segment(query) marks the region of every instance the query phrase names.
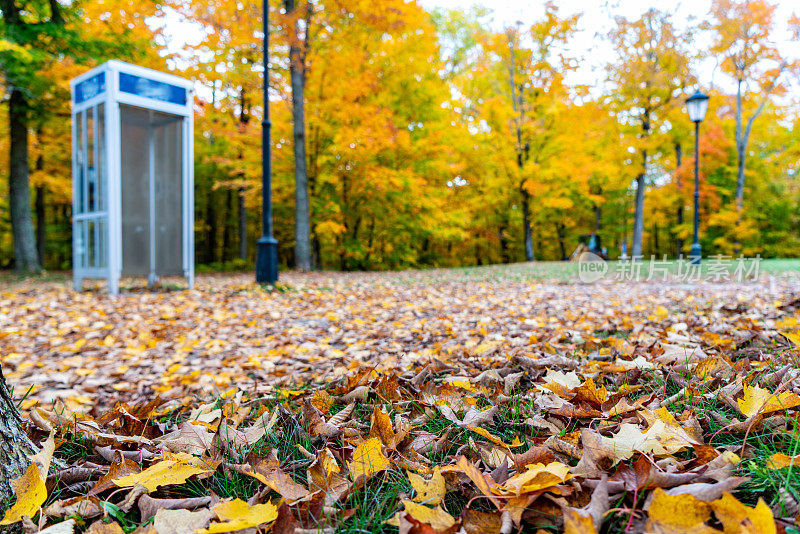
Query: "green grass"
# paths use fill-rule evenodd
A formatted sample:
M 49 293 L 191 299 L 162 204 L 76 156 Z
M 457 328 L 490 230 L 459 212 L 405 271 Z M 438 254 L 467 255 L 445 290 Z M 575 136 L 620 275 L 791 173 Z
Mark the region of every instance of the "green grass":
M 384 533 L 397 532 L 397 528 L 386 524 L 386 521 L 393 517 L 397 510 L 401 508 L 401 495 L 405 494 L 410 497 L 412 493 L 412 488 L 405 473 L 398 470 L 389 470 L 378 476 L 372 478 L 363 487 L 351 494 L 350 498 L 344 503 L 343 509 L 354 509 L 354 515 L 337 528 L 337 532 L 344 534 L 369 533 Z
M 394 272 L 397 282 L 411 284 L 422 281 L 443 280 L 487 281 L 501 279 L 512 281 L 545 281 L 568 282 L 577 281 L 578 265 L 573 262 L 551 261 L 505 264 L 451 268 L 427 268 Z M 44 282 L 67 283 L 71 278 L 71 273 L 67 271 L 56 271 L 33 275 L 4 270 L 0 272 L 0 286 L 11 286 L 26 282 Z M 784 276 L 800 275 L 800 259 L 788 258 L 784 259 L 764 259 L 760 261 L 759 271 L 764 274 Z M 197 266 L 197 274 L 227 273 L 232 272 L 228 267 L 220 265 L 213 268 L 206 266 Z M 618 261 L 609 261 L 607 273 L 603 279 L 614 279 L 614 275 L 625 265 Z M 663 265 L 666 270 L 673 275 L 678 272 L 679 264 L 674 260 L 669 260 L 665 263 L 658 263 L 659 267 Z M 708 275 L 713 258 L 703 258 L 702 273 Z M 650 258 L 645 258 L 642 262 L 642 272 L 646 275 Z M 282 292 L 289 291 L 289 287 L 279 285 L 270 289 Z M 234 271 L 241 272 L 242 266 L 237 265 Z M 184 287 L 177 283 L 176 288 Z

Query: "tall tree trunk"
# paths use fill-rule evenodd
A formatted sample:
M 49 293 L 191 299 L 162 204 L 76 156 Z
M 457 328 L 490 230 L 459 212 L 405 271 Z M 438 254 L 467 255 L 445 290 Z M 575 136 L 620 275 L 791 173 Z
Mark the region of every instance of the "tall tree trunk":
M 223 252 L 222 261 L 224 262 L 232 259 L 233 234 L 234 228 L 232 211 L 233 213 L 233 191 L 231 188 L 227 188 L 225 198 L 224 215 L 223 219 L 224 223 L 223 234 Z
M 654 234 L 654 244 L 653 248 L 654 250 L 654 254 L 657 258 L 659 255 L 659 239 L 658 241 L 659 235 L 659 227 L 657 222 L 654 222 L 654 226 L 653 230 Z
M 524 235 L 525 257 L 526 261 L 530 262 L 534 261 L 534 255 L 532 237 L 530 215 L 530 205 L 529 207 L 530 194 L 523 187 L 522 192 L 523 224 Z
M 25 471 L 29 463 L 28 456 L 36 452 L 36 447 L 30 440 L 22 428 L 22 420 L 10 394 L 0 366 L 0 502 L 12 497 L 13 493 L 9 481 L 20 477 Z
M 735 122 L 735 136 L 737 155 L 737 185 L 736 194 L 737 226 L 741 223 L 743 215 L 743 200 L 745 181 L 745 175 L 746 151 L 753 124 L 756 118 L 761 114 L 769 100 L 770 95 L 775 88 L 782 73 L 788 66 L 787 61 L 782 61 L 775 76 L 766 89 L 761 89 L 762 100 L 747 120 L 747 124 L 743 127 L 742 93 L 743 73 L 739 73 L 737 77 L 737 92 Z M 735 245 L 735 255 L 740 254 L 740 244 L 738 238 L 738 232 L 736 232 Z
M 349 216 L 351 212 L 349 204 L 349 186 L 348 173 L 346 171 L 340 175 L 341 179 L 341 213 L 344 230 L 339 236 L 340 244 L 340 270 L 344 271 L 346 266 L 346 251 L 349 222 Z
M 312 250 L 313 248 L 312 265 L 313 269 L 317 270 L 321 270 L 323 267 L 322 262 L 321 249 L 321 245 L 319 237 L 316 233 L 312 233 Z
M 745 181 L 745 167 L 746 147 L 747 141 L 744 134 L 742 126 L 742 85 L 743 81 L 741 78 L 737 80 L 737 89 L 735 119 L 735 141 L 737 157 L 737 182 L 735 200 L 737 215 L 737 226 L 741 223 L 743 208 L 743 200 Z M 735 255 L 739 255 L 741 247 L 738 236 L 738 232 L 734 232 L 735 237 L 734 250 Z
M 563 235 L 564 226 L 560 222 L 556 222 L 555 225 L 557 237 L 559 244 L 561 255 L 562 262 L 568 259 L 565 246 L 564 239 L 564 233 Z
M 36 240 L 32 218 L 28 157 L 29 152 L 28 117 L 28 104 L 24 95 L 20 89 L 14 88 L 11 93 L 9 105 L 10 155 L 9 192 L 9 199 L 14 251 L 15 269 L 19 271 L 36 272 L 42 270 L 37 251 Z
M 291 25 L 290 46 L 289 54 L 290 60 L 290 73 L 292 93 L 292 104 L 295 174 L 295 262 L 298 269 L 308 271 L 311 267 L 310 220 L 305 126 L 304 111 L 305 64 L 305 53 L 301 50 L 298 33 L 298 25 L 296 21 Z M 291 15 L 295 10 L 295 0 L 284 0 L 284 4 L 287 14 Z M 308 29 L 306 24 L 306 34 Z
M 364 269 L 366 270 L 371 268 L 371 259 L 374 237 L 375 217 L 373 216 L 370 221 L 369 225 L 367 242 L 365 259 L 364 260 Z M 425 241 L 426 245 L 424 245 L 423 250 L 427 248 L 428 237 L 426 235 Z
M 45 188 L 44 185 L 37 185 L 36 190 L 35 207 L 36 219 L 37 252 L 42 265 L 43 267 L 45 264 L 45 250 L 46 228 L 45 192 Z
M 677 216 L 677 226 L 682 226 L 684 221 L 684 205 L 682 187 L 682 179 L 679 171 L 682 164 L 682 145 L 677 141 L 675 145 L 676 167 L 676 183 L 678 195 Z M 682 253 L 684 242 L 682 238 L 678 237 L 676 240 L 676 256 L 680 257 Z
M 205 263 L 210 264 L 216 262 L 217 236 L 217 220 L 215 204 L 215 192 L 212 185 L 210 186 L 207 197 L 206 216 L 205 215 L 207 230 L 205 240 Z
M 505 264 L 510 263 L 510 259 L 508 249 L 507 225 L 504 221 L 504 223 L 499 229 L 499 236 L 501 255 L 501 262 Z
M 511 94 L 512 108 L 516 114 L 514 118 L 516 139 L 516 148 L 517 164 L 519 171 L 519 188 L 522 196 L 523 220 L 523 234 L 525 254 L 525 260 L 529 262 L 534 261 L 534 254 L 530 220 L 530 194 L 526 188 L 523 173 L 524 166 L 529 157 L 529 143 L 523 143 L 523 126 L 525 122 L 525 111 L 524 84 L 516 82 L 516 67 L 515 63 L 517 44 L 510 32 L 508 38 L 510 57 L 510 65 L 507 65 L 509 77 L 509 85 Z
M 240 186 L 238 193 L 238 208 L 239 230 L 239 259 L 246 261 L 247 259 L 247 219 L 246 212 L 244 188 Z
M 644 225 L 644 208 L 645 186 L 645 178 L 647 155 L 647 150 L 642 150 L 643 162 L 643 167 L 642 171 L 636 180 L 636 185 L 635 208 L 633 226 L 631 258 L 635 259 L 641 259 L 642 253 L 642 240 Z
M 599 235 L 602 228 L 602 208 L 600 204 L 594 204 L 595 218 L 595 233 Z
M 45 188 L 42 183 L 35 188 L 35 202 L 36 228 L 37 250 L 41 266 L 45 267 L 45 247 L 46 225 L 45 194 Z M 37 157 L 35 167 L 36 171 L 42 171 L 44 167 L 44 158 L 41 151 Z M 41 144 L 41 132 L 37 130 L 37 138 Z
M 61 221 L 62 235 L 66 236 L 70 236 L 72 231 L 71 216 L 71 211 L 72 207 L 71 204 L 64 204 L 62 207 Z M 67 246 L 59 246 L 59 269 L 63 265 L 68 265 L 72 263 L 72 247 L 67 244 Z

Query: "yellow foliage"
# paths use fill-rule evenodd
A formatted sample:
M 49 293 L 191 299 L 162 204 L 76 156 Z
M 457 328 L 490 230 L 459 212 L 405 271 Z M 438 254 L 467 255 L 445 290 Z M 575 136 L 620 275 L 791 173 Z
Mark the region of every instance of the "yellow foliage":
M 156 463 L 139 473 L 124 476 L 113 480 L 114 484 L 120 487 L 129 487 L 140 485 L 146 488 L 149 493 L 161 486 L 184 483 L 190 476 L 213 473 L 214 469 L 210 467 L 200 459 L 185 453 L 180 453 L 173 455 L 164 452 L 165 459 Z
M 358 444 L 353 454 L 353 458 L 349 465 L 350 475 L 354 481 L 359 481 L 362 477 L 368 478 L 380 471 L 382 471 L 391 467 L 391 463 L 381 450 L 381 441 L 378 437 L 368 439 Z
M 210 525 L 205 529 L 198 532 L 202 534 L 214 534 L 232 532 L 255 527 L 275 520 L 278 516 L 277 508 L 272 503 L 258 504 L 251 506 L 239 499 L 217 504 L 213 509 L 218 521 Z

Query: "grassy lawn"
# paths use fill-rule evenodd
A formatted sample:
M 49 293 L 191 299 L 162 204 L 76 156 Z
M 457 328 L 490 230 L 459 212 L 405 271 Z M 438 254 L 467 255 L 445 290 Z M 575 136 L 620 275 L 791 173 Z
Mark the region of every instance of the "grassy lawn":
M 405 277 L 414 280 L 429 277 L 434 280 L 449 279 L 472 279 L 487 280 L 496 279 L 577 281 L 578 267 L 575 262 L 538 261 L 529 263 L 518 263 L 456 268 L 429 269 L 398 271 L 401 279 Z M 29 275 L 0 270 L 0 285 L 8 286 L 28 281 L 57 282 L 65 282 L 71 279 L 71 273 L 67 271 L 47 272 L 40 275 Z M 763 259 L 758 261 L 758 268 L 754 271 L 766 275 L 793 276 L 800 273 L 800 259 L 786 258 L 788 259 Z M 642 272 L 644 281 L 649 270 L 655 268 L 654 277 L 659 279 L 663 270 L 674 275 L 686 268 L 686 264 L 673 260 L 654 260 L 656 264 L 651 264 L 651 259 L 647 258 L 642 261 Z M 613 280 L 616 273 L 620 273 L 630 262 L 609 261 L 607 279 Z M 701 270 L 704 276 L 714 269 L 715 258 L 704 258 Z M 724 267 L 727 272 L 733 272 L 736 264 L 724 258 Z M 751 269 L 753 264 L 747 263 L 745 269 Z
M 251 273 L 199 276 L 195 291 L 135 289 L 110 299 L 103 291 L 71 292 L 66 274 L 37 279 L 6 278 L 0 317 L 0 366 L 15 392 L 34 439 L 41 443 L 53 427 L 61 466 L 99 465 L 84 481 L 56 477 L 47 484 L 48 525 L 73 517 L 84 527 L 104 520 L 129 533 L 155 524 L 141 490 L 152 500 L 204 498 L 250 501 L 274 530 L 300 528 L 323 532 L 397 532 L 434 524 L 437 531 L 497 532 L 510 520 L 514 532 L 562 532 L 604 483 L 609 495 L 595 524 L 600 533 L 674 528 L 645 509 L 657 497 L 669 506 L 688 505 L 664 491 L 702 494 L 714 511 L 729 491 L 744 515 L 764 514 L 791 533 L 799 497 L 796 466 L 775 468 L 776 455 L 799 456 L 800 318 L 795 301 L 800 288 L 796 260 L 765 260 L 760 267 L 769 282 L 687 284 L 682 281 L 575 283 L 576 264 L 546 263 L 385 273 L 283 273 L 280 291 L 254 286 Z M 168 469 L 163 483 L 143 490 L 134 485 L 102 486 L 99 476 L 113 465 L 146 485 L 152 471 L 178 460 L 189 476 L 170 478 L 179 469 Z M 86 498 L 106 513 L 55 513 L 74 501 Z M 206 524 L 224 523 L 216 501 L 202 503 L 194 514 L 207 514 Z M 436 476 L 443 481 L 431 498 L 418 483 L 435 485 Z M 716 514 L 702 524 L 711 529 L 723 528 Z M 267 512 L 286 504 L 279 518 Z M 537 483 L 520 482 L 535 471 Z

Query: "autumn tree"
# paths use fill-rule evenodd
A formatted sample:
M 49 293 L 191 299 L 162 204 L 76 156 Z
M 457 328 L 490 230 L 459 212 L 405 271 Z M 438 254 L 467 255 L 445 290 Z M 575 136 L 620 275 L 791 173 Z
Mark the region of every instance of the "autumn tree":
M 483 62 L 476 70 L 480 75 L 488 77 L 486 85 L 470 83 L 471 106 L 475 107 L 479 117 L 491 128 L 490 134 L 499 150 L 495 157 L 512 157 L 514 162 L 503 165 L 517 199 L 515 203 L 521 206 L 524 253 L 526 261 L 534 261 L 531 204 L 539 186 L 547 176 L 548 168 L 561 154 L 560 134 L 564 131 L 558 116 L 568 95 L 564 82 L 564 74 L 570 67 L 569 59 L 563 53 L 565 44 L 575 29 L 579 16 L 560 18 L 555 3 L 547 3 L 544 17 L 525 30 L 519 25 L 507 28 L 502 33 L 484 35 L 481 44 Z
M 644 207 L 649 148 L 652 141 L 651 137 L 662 125 L 665 112 L 691 80 L 689 55 L 685 47 L 691 35 L 675 27 L 669 14 L 651 8 L 638 19 L 632 20 L 622 17 L 616 19 L 617 26 L 609 35 L 617 57 L 607 68 L 609 80 L 613 87 L 612 94 L 608 97 L 620 120 L 638 132 L 638 141 L 635 149 L 639 156 L 640 170 L 635 181 L 635 202 L 631 254 L 634 258 L 642 256 L 642 238 L 644 230 Z
M 36 99 L 49 90 L 50 82 L 39 73 L 49 64 L 55 62 L 63 50 L 69 50 L 75 35 L 65 28 L 65 18 L 71 15 L 66 7 L 54 0 L 47 2 L 30 2 L 14 0 L 3 0 L 0 4 L 2 19 L 0 33 L 2 46 L 0 60 L 4 87 L 9 92 L 8 115 L 10 140 L 9 153 L 9 199 L 14 251 L 15 269 L 32 272 L 42 269 L 34 231 L 30 201 L 29 136 L 30 123 L 37 106 Z
M 712 27 L 716 35 L 711 51 L 722 56 L 722 69 L 736 81 L 735 125 L 735 139 L 737 163 L 736 202 L 738 225 L 742 220 L 747 150 L 754 122 L 763 111 L 774 93 L 781 90 L 780 78 L 788 63 L 781 55 L 771 39 L 774 23 L 775 6 L 764 0 L 715 0 L 712 5 L 711 13 L 715 20 Z
M 305 101 L 305 91 L 307 59 L 310 42 L 310 28 L 315 5 L 309 0 L 301 1 L 299 6 L 295 0 L 283 0 L 285 12 L 284 22 L 289 48 L 289 63 L 292 106 L 295 195 L 295 262 L 297 269 L 310 270 L 312 266 L 311 257 L 311 231 L 306 146 Z
M 181 56 L 188 65 L 186 71 L 205 87 L 212 98 L 202 106 L 196 122 L 197 150 L 196 186 L 197 190 L 196 218 L 199 228 L 201 262 L 206 263 L 225 262 L 237 256 L 242 260 L 247 260 L 248 206 L 256 206 L 261 178 L 260 128 L 261 112 L 263 59 L 262 48 L 262 2 L 231 3 L 223 0 L 205 0 L 201 1 L 169 0 L 168 4 L 188 20 L 204 28 L 203 38 L 199 43 L 186 47 Z

